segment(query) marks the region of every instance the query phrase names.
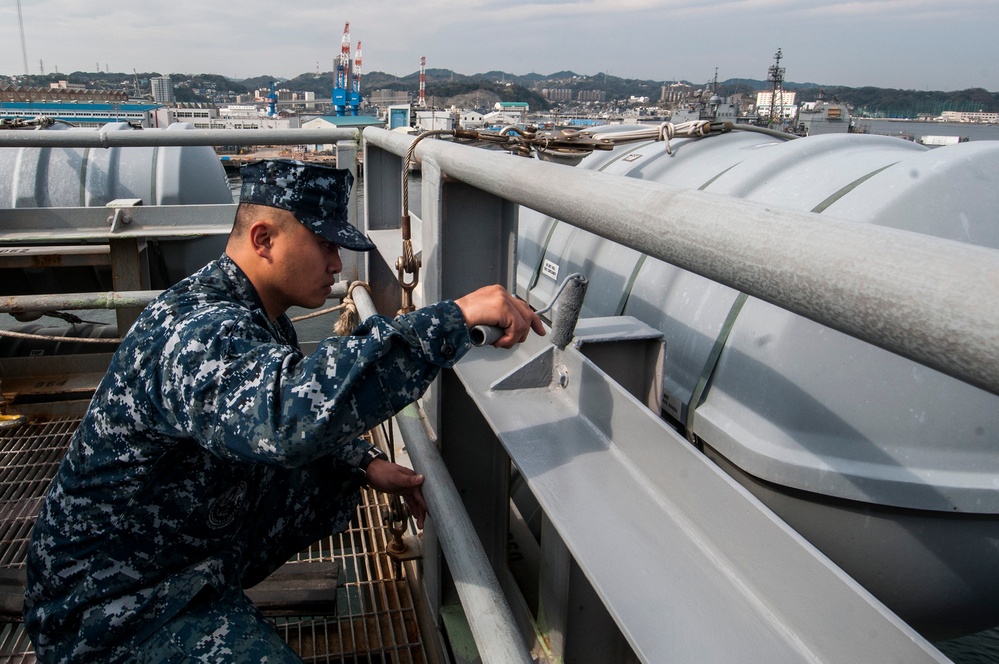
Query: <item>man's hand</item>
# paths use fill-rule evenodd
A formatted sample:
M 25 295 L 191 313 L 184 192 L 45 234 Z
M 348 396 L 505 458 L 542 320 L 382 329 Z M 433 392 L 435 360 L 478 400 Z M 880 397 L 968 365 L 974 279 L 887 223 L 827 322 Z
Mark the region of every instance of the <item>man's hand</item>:
M 524 301 L 514 297 L 505 289 L 498 285 L 484 287 L 455 300 L 462 312 L 469 328 L 478 325 L 491 325 L 504 329 L 504 334 L 492 345 L 498 348 L 509 348 L 526 340 L 531 330 L 543 337 L 546 333 L 541 320 Z
M 377 490 L 402 496 L 416 521 L 418 527 L 422 530 L 428 510 L 420 488 L 425 478 L 406 467 L 380 459 L 374 459 L 367 465 L 366 472 L 367 482 L 369 486 Z

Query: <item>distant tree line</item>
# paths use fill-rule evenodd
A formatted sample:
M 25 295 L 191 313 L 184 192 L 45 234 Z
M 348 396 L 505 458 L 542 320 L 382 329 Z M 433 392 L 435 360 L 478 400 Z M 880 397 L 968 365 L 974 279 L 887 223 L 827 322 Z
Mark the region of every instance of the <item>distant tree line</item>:
M 662 81 L 627 79 L 604 74 L 585 76 L 566 71 L 544 76 L 537 74 L 519 76 L 496 71 L 468 76 L 444 69 L 431 69 L 426 71 L 426 93 L 428 97 L 447 98 L 482 90 L 494 93 L 503 101 L 525 101 L 534 109 L 547 109 L 551 104 L 540 94 L 543 88 L 571 89 L 574 97 L 581 91 L 603 90 L 608 100 L 648 97 L 653 104 L 659 99 Z M 977 88 L 955 91 L 929 91 L 868 87 L 821 86 L 813 83 L 798 84 L 787 82 L 784 89 L 797 91 L 799 101 L 812 101 L 821 98 L 838 100 L 852 105 L 858 114 L 889 117 L 913 117 L 920 114 L 939 115 L 945 110 L 999 112 L 999 93 Z M 305 73 L 292 79 L 264 76 L 236 80 L 213 74 L 169 74 L 173 81 L 177 100 L 183 102 L 209 102 L 228 95 L 249 93 L 257 89 L 267 89 L 273 81 L 278 88 L 315 93 L 318 99 L 329 98 L 334 72 Z M 56 74 L 0 77 L 0 83 L 42 87 L 61 80 L 98 89 L 107 88 L 133 90 L 136 83 L 148 95 L 150 78 L 162 75 L 157 73 L 74 72 L 70 74 Z M 364 73 L 362 77 L 362 94 L 379 89 L 406 91 L 416 95 L 419 88 L 419 71 L 401 77 L 379 72 Z M 691 84 L 695 89 L 710 90 L 723 97 L 769 89 L 771 84 L 766 81 L 750 79 L 730 79 L 719 83 L 716 91 L 712 89 L 713 83 Z
M 823 99 L 841 101 L 853 106 L 856 114 L 885 117 L 914 117 L 918 115 L 940 116 L 943 111 L 986 112 L 999 112 L 999 93 L 993 93 L 981 88 L 974 88 L 957 91 L 930 91 L 869 87 L 852 88 L 841 86 L 821 86 L 814 84 L 785 84 L 785 89 L 796 91 L 799 102 Z M 746 83 L 756 83 L 754 90 L 767 90 L 771 84 L 765 81 L 727 82 L 719 86 L 719 94 L 725 96 L 747 91 Z

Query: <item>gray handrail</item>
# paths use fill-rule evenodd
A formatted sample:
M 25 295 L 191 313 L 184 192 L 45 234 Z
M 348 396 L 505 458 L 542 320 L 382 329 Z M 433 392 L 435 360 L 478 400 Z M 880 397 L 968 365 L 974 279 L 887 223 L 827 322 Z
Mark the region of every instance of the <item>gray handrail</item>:
M 412 403 L 395 416 L 415 469 L 427 478 L 422 488 L 430 514 L 440 526 L 438 536 L 480 656 L 485 664 L 529 664 L 533 662 L 517 629 L 515 619 L 493 569 L 464 507 L 456 487 L 437 449 L 428 436 L 419 407 Z M 378 313 L 368 292 L 363 288 L 354 288 L 352 294 L 361 320 Z
M 241 145 L 285 145 L 334 143 L 341 140 L 358 142 L 361 132 L 356 129 L 256 129 L 211 130 L 193 129 L 141 130 L 60 130 L 50 131 L 28 130 L 12 130 L 0 131 L 0 147 L 26 148 L 57 147 L 109 148 L 116 147 L 190 146 Z

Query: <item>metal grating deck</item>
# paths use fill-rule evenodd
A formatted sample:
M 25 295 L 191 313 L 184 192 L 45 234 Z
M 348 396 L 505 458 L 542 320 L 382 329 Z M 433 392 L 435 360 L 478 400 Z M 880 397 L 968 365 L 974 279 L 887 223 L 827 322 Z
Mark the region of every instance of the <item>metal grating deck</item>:
M 336 615 L 299 617 L 276 617 L 272 619 L 281 634 L 305 662 L 375 664 L 424 664 L 428 658 L 420 633 L 417 609 L 409 582 L 404 578 L 404 568 L 386 553 L 389 536 L 383 515 L 388 503 L 386 495 L 364 490 L 356 519 L 347 531 L 314 544 L 290 562 L 303 565 L 313 561 L 338 561 L 345 574 L 346 583 L 338 587 Z M 28 538 L 42 499 L 79 420 L 67 419 L 25 424 L 12 429 L 0 430 L 0 568 L 12 569 L 23 568 Z M 19 621 L 0 622 L 0 664 L 35 663 L 32 647 Z

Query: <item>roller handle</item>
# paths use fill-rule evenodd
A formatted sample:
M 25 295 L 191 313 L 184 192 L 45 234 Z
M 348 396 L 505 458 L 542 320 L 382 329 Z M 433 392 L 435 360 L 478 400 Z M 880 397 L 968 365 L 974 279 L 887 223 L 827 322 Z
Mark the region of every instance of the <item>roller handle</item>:
M 504 335 L 504 329 L 496 326 L 486 325 L 475 325 L 470 329 L 469 333 L 471 341 L 474 346 L 480 346 L 491 345 Z

